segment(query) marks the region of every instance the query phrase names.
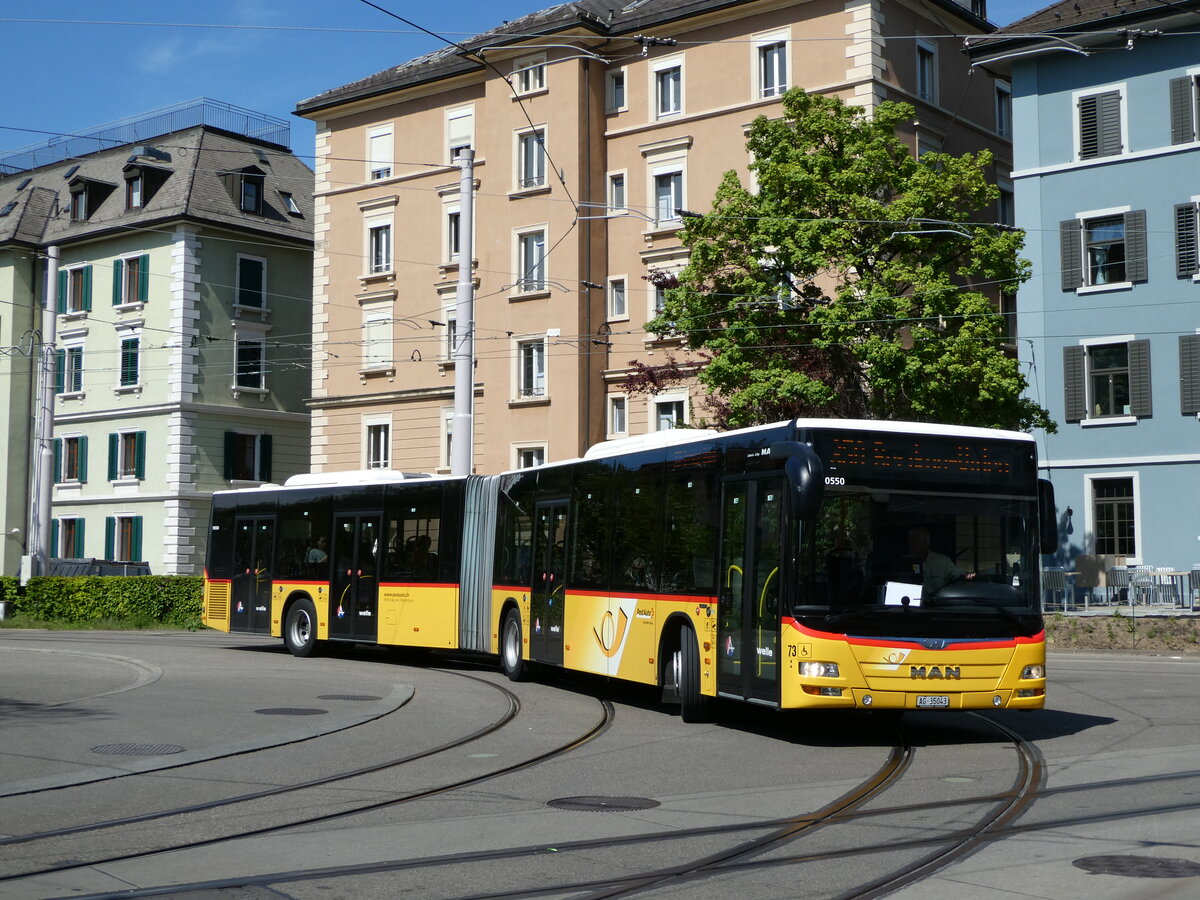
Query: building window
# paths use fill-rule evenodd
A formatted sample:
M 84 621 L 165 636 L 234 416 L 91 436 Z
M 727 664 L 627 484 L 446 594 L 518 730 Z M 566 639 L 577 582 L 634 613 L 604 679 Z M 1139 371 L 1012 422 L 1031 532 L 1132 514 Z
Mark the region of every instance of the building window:
M 997 201 L 997 211 L 998 223 L 1010 227 L 1015 225 L 1015 199 L 1011 184 L 1004 182 L 998 182 L 999 193 Z
M 119 385 L 123 387 L 134 386 L 140 384 L 140 337 L 125 338 L 121 341 Z
M 610 436 L 621 436 L 628 433 L 627 407 L 627 397 L 623 396 L 609 396 L 608 401 L 608 414 L 607 418 L 608 432 Z
M 1127 421 L 1132 417 L 1143 418 L 1152 416 L 1151 366 L 1149 339 L 1097 341 L 1085 345 L 1064 347 L 1064 394 L 1065 418 L 1067 422 L 1083 422 L 1116 419 Z
M 56 351 L 57 360 L 56 373 L 56 394 L 77 394 L 83 391 L 83 345 L 75 345 Z
M 393 133 L 392 124 L 370 127 L 367 133 L 368 180 L 381 180 L 391 177 L 393 164 Z
M 55 458 L 54 463 L 55 483 L 85 483 L 87 467 L 87 437 L 83 435 L 55 438 L 54 445 Z
M 225 432 L 225 456 L 224 477 L 231 481 L 250 481 L 265 482 L 271 479 L 272 437 L 268 434 Z
M 111 561 L 142 562 L 142 516 L 119 515 L 106 518 L 106 537 L 105 558 Z
M 85 221 L 88 216 L 88 200 L 86 188 L 71 191 L 70 206 L 70 216 L 71 220 L 76 222 Z
M 148 299 L 149 259 L 148 253 L 137 256 L 129 257 L 115 260 L 113 264 L 113 302 L 114 306 L 143 303 Z
M 460 253 L 460 230 L 461 214 L 459 210 L 449 210 L 446 214 L 446 259 L 452 262 L 458 260 Z
M 373 274 L 388 272 L 392 271 L 392 226 L 390 222 L 371 225 L 368 228 L 368 238 L 369 272 Z
M 129 175 L 126 179 L 126 209 L 137 209 L 143 207 L 143 176 L 139 173 Z
M 667 224 L 680 222 L 680 215 L 678 211 L 684 207 L 683 194 L 683 177 L 682 172 L 676 171 L 654 175 L 655 214 L 657 224 L 661 226 Z
M 545 289 L 546 270 L 545 259 L 545 232 L 541 230 L 519 235 L 519 268 L 518 289 L 523 292 L 541 291 Z
M 446 328 L 444 354 L 445 359 L 449 361 L 453 361 L 457 347 L 457 337 L 456 314 L 454 310 L 448 310 L 445 312 L 446 324 Z
M 1133 558 L 1137 557 L 1137 530 L 1135 518 L 1134 486 L 1132 478 L 1096 478 L 1091 480 L 1095 539 L 1095 552 L 1100 555 L 1117 555 Z
M 518 185 L 521 189 L 544 186 L 546 183 L 545 132 L 541 129 L 519 135 L 519 167 Z
M 363 366 L 367 369 L 389 368 L 393 363 L 392 340 L 392 321 L 389 310 L 381 310 L 369 311 L 364 309 L 364 317 Z
M 448 157 L 451 162 L 458 158 L 462 151 L 471 147 L 474 141 L 473 126 L 473 107 L 469 106 L 448 110 L 447 115 L 447 135 Z
M 624 319 L 628 317 L 628 313 L 626 293 L 626 282 L 624 278 L 610 280 L 608 285 L 607 310 L 608 319 Z
M 55 521 L 56 528 L 51 535 L 52 540 L 51 557 L 58 558 L 79 559 L 84 557 L 84 546 L 85 520 L 77 517 L 65 517 Z
M 247 388 L 255 390 L 261 390 L 265 388 L 265 343 L 260 339 L 245 339 L 239 338 L 236 342 L 236 359 L 235 386 L 239 388 Z
M 683 427 L 687 424 L 686 413 L 687 400 L 680 398 L 670 398 L 652 400 L 653 414 L 653 427 L 655 431 L 660 431 Z
M 519 94 L 526 94 L 536 92 L 545 89 L 546 66 L 544 56 L 537 56 L 518 61 L 515 70 L 516 89 Z
M 237 305 L 250 308 L 265 309 L 265 272 L 266 260 L 238 255 L 237 260 Z
M 374 423 L 366 425 L 366 468 L 371 469 L 388 469 L 390 465 L 390 439 L 391 427 L 390 423 Z
M 1083 214 L 1078 218 L 1060 222 L 1061 272 L 1062 290 L 1076 290 L 1080 288 L 1122 286 L 1147 280 L 1146 223 L 1145 210 L 1121 211 L 1095 215 Z
M 916 46 L 916 69 L 917 93 L 920 98 L 930 103 L 937 103 L 937 64 L 936 45 L 928 41 L 918 39 Z
M 624 69 L 607 72 L 606 81 L 606 109 L 611 112 L 620 111 L 626 109 L 626 82 Z
M 546 375 L 546 346 L 543 338 L 521 341 L 517 345 L 517 389 L 518 397 L 522 399 L 541 398 L 545 397 L 547 392 Z
M 787 76 L 786 43 L 781 40 L 757 46 L 758 62 L 758 73 L 760 96 L 764 98 L 779 96 L 787 90 Z
M 662 285 L 654 285 L 653 302 L 653 315 L 658 316 L 664 312 L 666 305 L 666 288 Z
M 995 106 L 996 128 L 997 133 L 1003 137 L 1010 138 L 1012 134 L 1012 100 L 1011 89 L 1008 83 L 998 81 L 995 85 Z
M 1081 160 L 1097 158 L 1120 154 L 1123 150 L 1122 100 L 1121 90 L 1109 90 L 1101 93 L 1079 97 L 1077 101 L 1078 107 L 1078 155 Z
M 67 314 L 77 314 L 91 311 L 92 279 L 92 266 L 86 265 L 59 270 L 58 284 L 57 312 Z
M 540 466 L 545 464 L 546 447 L 542 446 L 536 447 L 521 447 L 516 449 L 516 467 L 520 469 L 525 469 Z
M 663 117 L 677 114 L 682 111 L 682 65 L 675 64 L 655 72 L 656 104 L 657 117 Z
M 291 215 L 296 216 L 301 215 L 301 211 L 296 202 L 292 193 L 280 191 L 280 197 L 287 212 Z
M 624 173 L 609 175 L 609 200 L 608 204 L 611 211 L 625 210 L 626 204 L 625 178 Z
M 129 480 L 145 480 L 146 431 L 129 431 L 109 434 L 109 456 L 108 477 L 110 481 Z
M 243 174 L 241 180 L 240 207 L 242 211 L 262 216 L 263 210 L 263 195 L 264 179 L 260 176 Z
M 442 413 L 442 439 L 441 446 L 442 452 L 441 467 L 446 468 L 450 466 L 453 455 L 453 435 L 454 413 L 453 407 L 445 407 Z

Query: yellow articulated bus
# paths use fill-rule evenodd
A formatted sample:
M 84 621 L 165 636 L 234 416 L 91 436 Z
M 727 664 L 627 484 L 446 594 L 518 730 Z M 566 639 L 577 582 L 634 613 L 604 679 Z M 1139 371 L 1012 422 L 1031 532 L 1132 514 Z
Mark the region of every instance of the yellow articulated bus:
M 1046 687 L 1039 553 L 1051 551 L 1057 538 L 1052 489 L 1037 477 L 1035 442 L 1026 434 L 981 429 L 894 422 L 803 419 L 731 432 L 671 431 L 597 445 L 582 459 L 489 476 L 437 477 L 381 471 L 298 476 L 287 483 L 214 494 L 206 572 L 205 623 L 215 629 L 278 635 L 295 656 L 310 656 L 327 640 L 493 653 L 510 679 L 524 678 L 535 663 L 657 685 L 688 721 L 705 719 L 718 696 L 781 708 L 958 709 L 1043 707 Z

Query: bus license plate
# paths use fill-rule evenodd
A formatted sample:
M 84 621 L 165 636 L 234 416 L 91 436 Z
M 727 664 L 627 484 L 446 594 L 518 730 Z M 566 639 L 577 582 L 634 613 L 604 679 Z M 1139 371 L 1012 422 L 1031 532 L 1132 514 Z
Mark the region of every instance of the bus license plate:
M 917 708 L 949 708 L 949 697 L 946 695 L 918 695 L 916 698 L 916 704 Z

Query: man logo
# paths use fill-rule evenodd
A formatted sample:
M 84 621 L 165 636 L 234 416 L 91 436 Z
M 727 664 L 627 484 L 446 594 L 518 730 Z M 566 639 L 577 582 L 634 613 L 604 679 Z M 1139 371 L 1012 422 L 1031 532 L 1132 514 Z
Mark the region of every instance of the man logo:
M 594 627 L 593 631 L 601 651 L 609 659 L 614 657 L 622 645 L 629 620 L 624 610 L 618 610 L 619 624 L 614 622 L 614 617 L 611 611 L 606 612 L 602 618 L 599 630 Z
M 960 680 L 960 675 L 961 667 L 953 666 L 940 667 L 936 666 L 932 666 L 927 668 L 923 666 L 910 666 L 910 679 L 935 679 Z

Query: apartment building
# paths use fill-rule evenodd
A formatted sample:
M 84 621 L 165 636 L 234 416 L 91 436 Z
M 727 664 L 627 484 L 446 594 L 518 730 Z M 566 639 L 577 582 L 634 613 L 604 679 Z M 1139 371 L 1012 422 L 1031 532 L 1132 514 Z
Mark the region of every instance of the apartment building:
M 212 491 L 251 485 L 308 470 L 308 394 L 312 275 L 312 172 L 288 150 L 288 123 L 205 99 L 96 129 L 84 136 L 4 154 L 0 160 L 0 287 L 8 292 L 0 324 L 8 348 L 1 415 L 7 418 L 10 453 L 2 474 L 6 573 L 13 574 L 27 545 L 33 368 L 47 292 L 47 256 L 57 249 L 52 556 L 147 562 L 154 574 L 200 574 Z
M 1055 485 L 1061 520 L 1059 562 L 1069 566 L 1078 554 L 1122 556 L 1127 562 L 1185 570 L 1200 561 L 1200 318 L 1200 256 L 1197 249 L 1200 168 L 1200 37 L 1196 32 L 1200 2 L 1164 3 L 1130 0 L 1117 7 L 1099 0 L 1066 0 L 1018 21 L 973 47 L 971 56 L 984 66 L 1012 66 L 1016 220 L 1030 235 L 1025 248 L 1035 275 L 1018 294 L 1019 348 L 1034 396 L 1059 424 L 1057 434 L 1043 436 L 1040 461 Z
M 627 390 L 632 364 L 692 359 L 680 341 L 658 340 L 643 329 L 661 302 L 661 278 L 684 267 L 688 255 L 679 238 L 685 212 L 708 210 L 723 172 L 733 168 L 747 178 L 746 128 L 756 117 L 781 115 L 781 95 L 792 86 L 838 96 L 869 109 L 888 99 L 910 101 L 917 113 L 904 135 L 914 152 L 995 150 L 998 174 L 1010 169 L 1008 87 L 981 69 L 969 73 L 960 35 L 989 32 L 982 4 L 937 0 L 833 0 L 676 3 L 671 0 L 637 0 L 622 7 L 586 0 L 538 11 L 479 36 L 303 101 L 296 113 L 317 123 L 313 400 L 313 471 L 375 467 L 430 471 L 448 468 L 453 434 L 454 340 L 469 325 L 456 319 L 459 266 L 471 265 L 475 290 L 475 471 L 491 472 L 577 456 L 595 442 L 694 423 L 704 418 L 703 394 L 692 385 L 649 394 Z M 474 259 L 461 259 L 459 151 L 469 145 L 475 152 Z

